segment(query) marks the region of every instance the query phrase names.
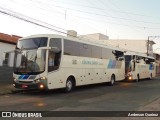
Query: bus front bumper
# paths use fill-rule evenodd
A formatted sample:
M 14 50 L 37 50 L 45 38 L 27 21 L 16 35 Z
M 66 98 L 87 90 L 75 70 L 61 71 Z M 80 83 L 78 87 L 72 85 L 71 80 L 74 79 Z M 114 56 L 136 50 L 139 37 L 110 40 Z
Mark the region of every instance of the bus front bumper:
M 23 83 L 15 82 L 14 80 L 13 85 L 14 87 L 18 89 L 33 89 L 37 90 L 35 89 L 39 90 L 43 90 L 48 89 L 46 85 L 47 84 L 43 82 L 35 83 Z

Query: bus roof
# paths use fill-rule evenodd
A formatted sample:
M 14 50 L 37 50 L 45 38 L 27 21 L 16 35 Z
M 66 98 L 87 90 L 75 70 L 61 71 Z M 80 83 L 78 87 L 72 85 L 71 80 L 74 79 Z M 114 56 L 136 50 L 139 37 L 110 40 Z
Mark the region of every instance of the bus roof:
M 75 41 L 88 44 L 99 46 L 101 46 L 112 49 L 119 51 L 125 52 L 124 51 L 124 50 L 117 47 L 105 44 L 99 41 L 93 41 L 85 38 L 73 37 L 64 36 L 55 34 L 38 34 L 29 36 L 19 39 L 20 40 L 28 39 L 31 38 L 42 37 L 57 38 L 61 38 L 73 41 Z

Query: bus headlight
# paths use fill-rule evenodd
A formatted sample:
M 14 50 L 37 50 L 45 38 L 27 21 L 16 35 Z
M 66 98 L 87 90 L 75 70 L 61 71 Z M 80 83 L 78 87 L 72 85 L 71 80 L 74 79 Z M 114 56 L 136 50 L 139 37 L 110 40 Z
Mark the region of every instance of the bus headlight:
M 36 82 L 34 83 L 39 83 L 41 81 L 38 79 L 34 81 Z
M 131 80 L 132 80 L 132 76 L 129 76 L 128 79 Z
M 47 79 L 46 77 L 41 77 L 38 79 L 34 80 L 36 84 L 37 83 L 38 83 L 44 80 L 48 80 Z
M 47 78 L 45 77 L 40 77 L 41 80 L 47 80 Z
M 45 86 L 42 84 L 40 84 L 39 87 L 40 89 L 44 89 Z

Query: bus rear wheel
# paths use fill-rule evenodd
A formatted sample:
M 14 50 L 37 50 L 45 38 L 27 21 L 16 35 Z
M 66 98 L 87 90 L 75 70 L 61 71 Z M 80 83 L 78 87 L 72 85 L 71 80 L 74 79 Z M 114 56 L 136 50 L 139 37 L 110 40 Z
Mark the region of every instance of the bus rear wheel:
M 72 91 L 74 87 L 74 83 L 72 79 L 72 78 L 69 77 L 66 82 L 66 85 L 65 92 L 68 93 Z
M 111 79 L 109 83 L 110 86 L 113 86 L 115 83 L 115 76 L 113 75 L 112 74 Z

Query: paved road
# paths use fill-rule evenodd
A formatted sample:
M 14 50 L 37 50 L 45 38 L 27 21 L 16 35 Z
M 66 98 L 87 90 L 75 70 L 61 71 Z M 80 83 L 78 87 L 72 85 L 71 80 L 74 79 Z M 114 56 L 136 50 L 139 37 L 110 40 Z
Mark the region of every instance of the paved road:
M 0 97 L 0 111 L 130 111 L 137 110 L 141 107 L 146 105 L 154 101 L 159 98 L 160 98 L 160 79 L 155 79 L 153 80 L 144 80 L 137 83 L 133 82 L 119 82 L 114 86 L 107 86 L 106 84 L 94 85 L 89 86 L 79 87 L 74 91 L 71 93 L 67 94 L 62 92 L 62 90 L 54 90 L 45 92 L 29 91 L 12 94 L 5 95 Z

